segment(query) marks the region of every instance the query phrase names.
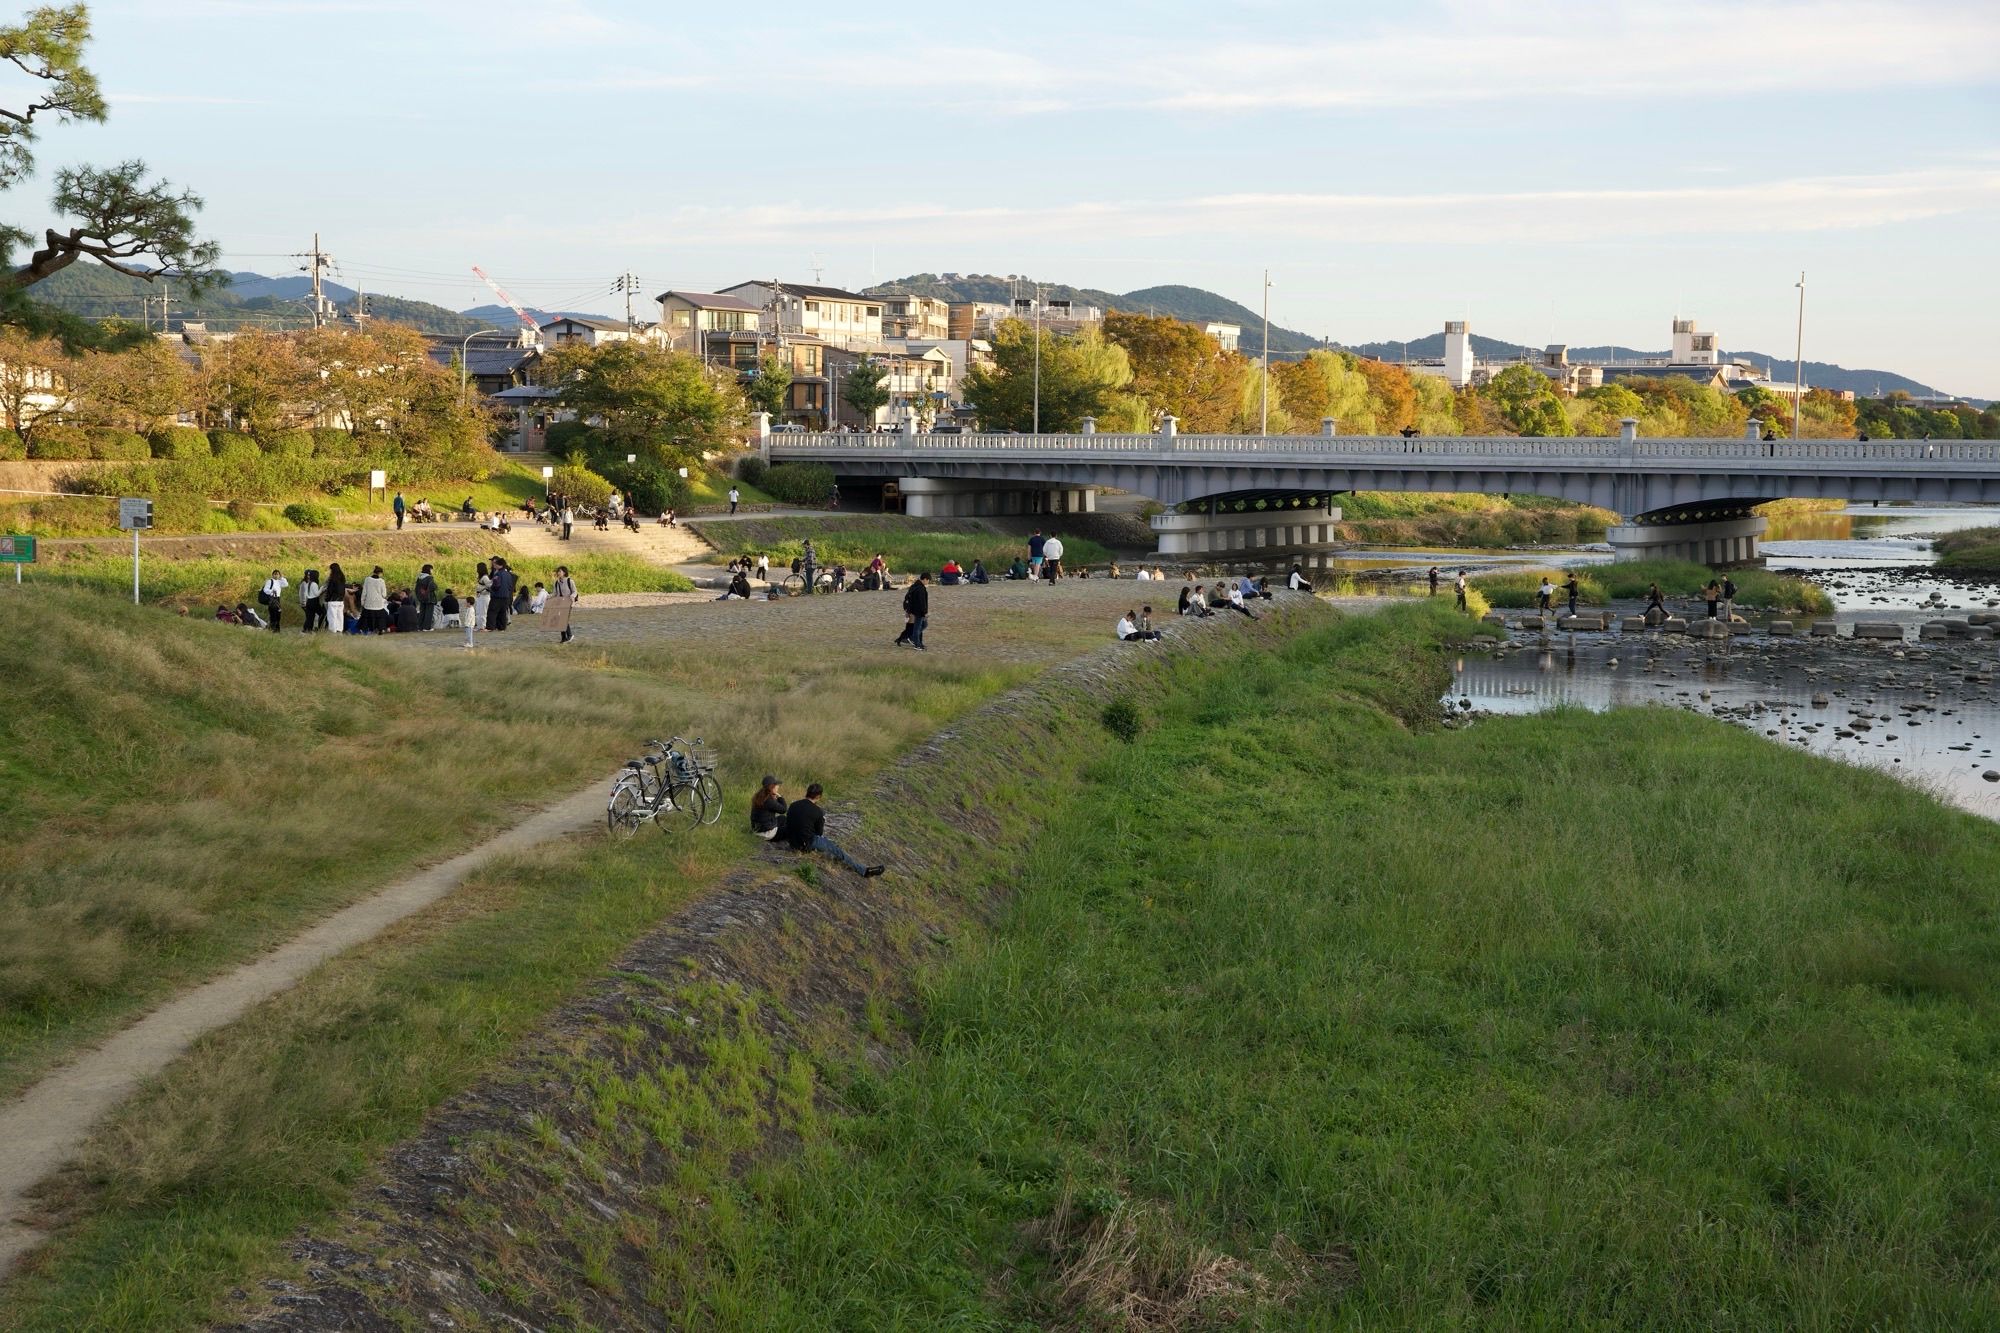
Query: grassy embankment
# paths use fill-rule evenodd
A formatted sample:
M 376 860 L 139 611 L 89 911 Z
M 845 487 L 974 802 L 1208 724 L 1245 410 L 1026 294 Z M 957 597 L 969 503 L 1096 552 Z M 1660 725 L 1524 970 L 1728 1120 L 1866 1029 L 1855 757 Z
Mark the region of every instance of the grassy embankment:
M 422 564 L 431 564 L 441 590 L 450 587 L 462 593 L 476 584 L 475 564 L 490 554 L 503 554 L 526 584 L 553 582 L 555 566 L 566 563 L 584 597 L 592 593 L 685 591 L 694 586 L 685 576 L 636 556 L 601 554 L 538 558 L 512 554 L 504 535 L 433 542 L 431 552 L 411 554 L 407 540 L 389 551 L 301 534 L 294 540 L 274 543 L 250 556 L 192 555 L 178 558 L 171 548 L 156 548 L 141 555 L 141 601 L 212 614 L 216 604 L 255 603 L 255 594 L 274 567 L 295 585 L 286 592 L 285 614 L 290 629 L 303 623 L 296 587 L 305 568 L 317 568 L 324 579 L 330 559 L 340 562 L 351 584 L 357 584 L 378 563 L 391 590 L 411 589 Z M 30 575 L 37 581 L 131 596 L 130 555 L 111 551 L 71 549 L 55 552 Z
M 1603 540 L 1607 527 L 1617 519 L 1607 511 L 1561 499 L 1529 495 L 1498 496 L 1475 493 L 1353 492 L 1334 498 L 1344 515 L 1339 527 L 1342 540 L 1377 545 L 1416 545 L 1473 548 L 1497 548 L 1526 545 L 1565 545 Z
M 1940 572 L 1974 574 L 2000 575 L 2000 526 L 1943 533 L 1933 540 L 1936 557 L 1934 568 Z
M 1348 623 L 1145 697 L 1152 730 L 1106 756 L 1034 841 L 1003 924 L 928 979 L 908 1060 L 885 1077 L 863 1060 L 836 1071 L 838 1114 L 803 1125 L 800 1156 L 713 1192 L 662 1266 L 683 1275 L 691 1322 L 748 1328 L 1239 1326 L 1217 1310 L 1245 1313 L 1242 1326 L 1992 1326 L 2000 1316 L 1991 1060 L 2000 1043 L 2000 946 L 1986 889 L 2000 874 L 2000 831 L 1884 777 L 1775 747 L 1714 721 L 1654 709 L 1497 720 L 1457 733 L 1422 726 L 1448 677 L 1435 651 L 1448 619 L 1420 606 Z
M 1552 569 L 1509 572 L 1477 576 L 1471 580 L 1494 607 L 1531 608 L 1537 604 L 1537 589 L 1545 574 L 1558 588 L 1557 600 L 1562 602 L 1561 585 L 1571 571 L 1577 574 L 1583 604 L 1604 605 L 1614 601 L 1644 601 L 1650 584 L 1657 582 L 1669 602 L 1696 597 L 1716 573 L 1696 562 L 1668 560 L 1599 563 L 1569 571 Z M 1746 568 L 1730 574 L 1738 586 L 1738 607 L 1826 614 L 1835 609 L 1831 597 L 1816 585 L 1799 577 Z
M 917 519 L 888 515 L 827 518 L 760 518 L 703 526 L 698 519 L 691 524 L 717 548 L 710 561 L 720 564 L 748 551 L 769 554 L 774 571 L 801 555 L 804 540 L 811 537 L 821 564 L 845 563 L 853 571 L 865 567 L 879 551 L 894 575 L 937 570 L 949 558 L 969 569 L 974 559 L 983 559 L 990 574 L 998 577 L 1017 556 L 1026 557 L 1025 539 L 997 531 L 975 518 Z M 1109 559 L 1109 551 L 1094 541 L 1065 535 L 1062 515 L 1048 515 L 1043 527 L 1048 534 L 1063 536 L 1065 565 L 1100 564 Z
M 0 589 L 0 624 L 37 625 L 35 636 L 0 634 L 0 667 L 40 706 L 0 718 L 8 824 L 38 831 L 0 853 L 8 1081 L 17 1081 L 143 1000 L 243 956 L 441 842 L 454 850 L 504 815 L 510 790 L 586 782 L 651 729 L 705 734 L 720 750 L 731 807 L 721 828 L 673 842 L 649 835 L 617 847 L 592 838 L 554 843 L 479 871 L 450 896 L 207 1038 L 93 1136 L 81 1166 L 45 1203 L 70 1225 L 0 1290 L 0 1327 L 57 1331 L 204 1328 L 245 1273 L 277 1267 L 287 1238 L 344 1206 L 376 1158 L 440 1103 L 491 1070 L 552 1008 L 757 846 L 739 827 L 743 795 L 765 769 L 823 779 L 837 799 L 920 738 L 1052 662 L 1103 642 L 1102 614 L 995 608 L 954 630 L 986 656 L 896 655 L 866 622 L 861 646 L 802 657 L 792 634 L 729 641 L 725 670 L 682 640 L 470 656 L 320 650 L 321 644 L 175 621 L 78 592 Z

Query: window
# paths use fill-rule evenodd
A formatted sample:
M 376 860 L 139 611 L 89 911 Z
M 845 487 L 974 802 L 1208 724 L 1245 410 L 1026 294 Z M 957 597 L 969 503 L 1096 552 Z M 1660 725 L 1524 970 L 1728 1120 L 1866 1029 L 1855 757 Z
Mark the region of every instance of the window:
M 869 318 L 879 318 L 882 310 L 878 307 L 868 307 L 866 313 Z
M 819 313 L 819 303 L 816 301 L 807 301 L 805 304 L 805 310 L 809 313 Z

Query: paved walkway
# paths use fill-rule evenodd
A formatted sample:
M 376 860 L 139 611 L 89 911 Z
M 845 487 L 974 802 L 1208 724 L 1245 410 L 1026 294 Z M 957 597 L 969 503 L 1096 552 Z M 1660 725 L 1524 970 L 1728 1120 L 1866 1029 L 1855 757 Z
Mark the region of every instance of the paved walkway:
M 99 1120 L 208 1032 L 230 1022 L 260 1002 L 293 986 L 316 966 L 443 897 L 475 870 L 494 859 L 600 823 L 610 776 L 522 820 L 498 836 L 451 859 L 419 871 L 338 912 L 265 955 L 183 993 L 67 1065 L 53 1071 L 13 1101 L 0 1106 L 0 1279 L 45 1236 L 32 1222 L 23 1220 L 30 1189 L 71 1160 Z

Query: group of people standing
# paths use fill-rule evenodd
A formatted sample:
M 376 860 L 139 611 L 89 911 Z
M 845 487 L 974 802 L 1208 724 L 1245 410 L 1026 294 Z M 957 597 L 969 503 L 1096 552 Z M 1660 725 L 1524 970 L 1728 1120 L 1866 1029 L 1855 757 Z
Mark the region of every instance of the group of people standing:
M 512 615 L 559 612 L 562 643 L 574 637 L 568 615 L 579 594 L 566 566 L 558 566 L 553 588 L 538 582 L 530 589 L 500 556 L 476 564 L 476 586 L 463 598 L 453 587 L 440 587 L 432 565 L 424 563 L 410 588 L 391 590 L 380 565 L 358 581 L 352 581 L 338 562 L 331 562 L 323 579 L 318 568 L 304 569 L 295 590 L 303 616 L 302 634 L 318 631 L 369 635 L 424 632 L 462 626 L 469 648 L 477 630 L 504 631 Z M 233 610 L 225 604 L 217 607 L 217 620 L 280 632 L 288 590 L 294 586 L 279 569 L 273 569 L 256 594 L 261 614 L 240 603 Z

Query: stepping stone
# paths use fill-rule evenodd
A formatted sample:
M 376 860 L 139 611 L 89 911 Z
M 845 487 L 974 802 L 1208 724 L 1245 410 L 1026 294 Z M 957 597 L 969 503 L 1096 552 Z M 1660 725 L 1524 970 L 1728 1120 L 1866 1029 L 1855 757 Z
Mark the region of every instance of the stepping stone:
M 1837 623 L 1832 621 L 1814 621 L 1810 628 L 1810 635 L 1814 637 L 1835 637 L 1837 633 Z
M 1891 622 L 1858 622 L 1854 628 L 1854 637 L 1861 639 L 1886 640 L 1901 641 L 1904 636 L 1902 625 Z
M 1788 637 L 1794 635 L 1795 631 L 1793 622 L 1789 620 L 1773 620 L 1767 627 L 1767 632 L 1773 637 Z

